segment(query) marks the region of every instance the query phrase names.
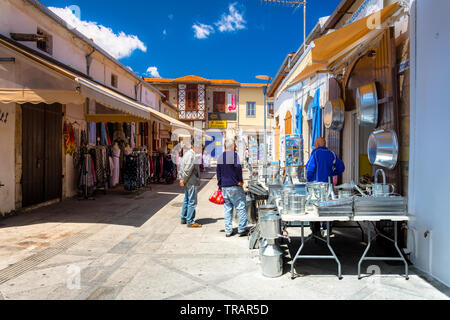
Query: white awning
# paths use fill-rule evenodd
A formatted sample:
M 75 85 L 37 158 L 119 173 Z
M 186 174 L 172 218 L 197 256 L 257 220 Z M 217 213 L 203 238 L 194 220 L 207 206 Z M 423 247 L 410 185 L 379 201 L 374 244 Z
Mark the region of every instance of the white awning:
M 150 120 L 150 108 L 140 104 L 120 94 L 113 91 L 102 85 L 96 83 L 87 79 L 78 77 L 74 80 L 79 83 L 81 95 L 82 95 L 88 98 L 93 99 L 106 106 L 144 119 L 146 120 Z

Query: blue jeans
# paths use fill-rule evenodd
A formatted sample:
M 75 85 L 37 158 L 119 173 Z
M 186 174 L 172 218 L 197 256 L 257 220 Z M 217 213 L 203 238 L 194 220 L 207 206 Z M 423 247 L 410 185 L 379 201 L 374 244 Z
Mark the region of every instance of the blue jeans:
M 225 202 L 224 206 L 225 214 L 225 230 L 226 234 L 232 234 L 233 229 L 232 225 L 232 221 L 234 208 L 236 208 L 239 220 L 239 224 L 238 231 L 240 233 L 245 232 L 248 225 L 248 216 L 246 206 L 246 196 L 243 188 L 238 186 L 231 187 L 226 187 L 222 188 L 222 191 Z
M 194 224 L 195 214 L 196 216 L 197 194 L 197 187 L 195 186 L 186 186 L 185 189 L 185 195 L 182 210 L 181 216 L 181 220 L 182 222 L 186 222 L 188 226 Z

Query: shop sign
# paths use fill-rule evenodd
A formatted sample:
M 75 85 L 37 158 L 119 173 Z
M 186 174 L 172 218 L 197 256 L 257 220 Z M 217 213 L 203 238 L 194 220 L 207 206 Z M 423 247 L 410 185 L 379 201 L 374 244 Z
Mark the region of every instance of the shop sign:
M 384 1 L 382 0 L 365 0 L 363 4 L 359 7 L 347 23 L 347 25 L 364 18 L 378 11 L 382 10 L 384 5 Z
M 212 129 L 227 129 L 227 121 L 209 121 L 209 128 Z
M 209 113 L 208 115 L 208 119 L 211 121 L 237 121 L 237 114 L 235 113 Z

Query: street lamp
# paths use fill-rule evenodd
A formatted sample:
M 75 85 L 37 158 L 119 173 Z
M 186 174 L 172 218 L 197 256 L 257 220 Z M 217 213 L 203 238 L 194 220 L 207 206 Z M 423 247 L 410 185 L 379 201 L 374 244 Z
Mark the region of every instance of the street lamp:
M 265 75 L 260 75 L 256 76 L 256 79 L 268 81 L 265 87 L 263 87 L 264 97 L 264 142 L 263 163 L 263 174 L 265 178 L 267 175 L 267 105 L 266 100 L 267 94 L 267 90 L 271 80 L 272 80 L 272 77 Z

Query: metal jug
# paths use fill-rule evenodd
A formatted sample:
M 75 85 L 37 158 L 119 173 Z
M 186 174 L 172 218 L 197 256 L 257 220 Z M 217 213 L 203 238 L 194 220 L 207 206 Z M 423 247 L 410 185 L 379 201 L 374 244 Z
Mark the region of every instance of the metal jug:
M 265 277 L 274 278 L 282 276 L 283 272 L 283 253 L 277 245 L 268 245 L 262 250 L 261 257 L 262 272 Z

